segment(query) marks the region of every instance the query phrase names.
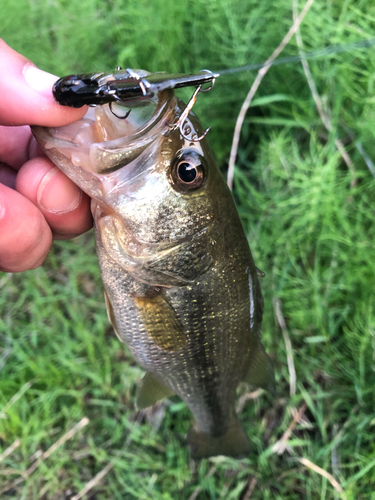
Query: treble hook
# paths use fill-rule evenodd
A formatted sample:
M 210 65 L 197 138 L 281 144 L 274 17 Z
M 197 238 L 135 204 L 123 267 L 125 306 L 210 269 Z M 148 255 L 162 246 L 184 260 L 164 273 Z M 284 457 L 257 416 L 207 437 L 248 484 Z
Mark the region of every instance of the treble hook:
M 150 87 L 150 83 L 146 79 L 139 76 L 136 72 L 129 68 L 127 68 L 126 71 L 129 77 L 130 78 L 138 82 L 142 92 L 144 96 L 147 96 L 149 87 Z M 99 88 L 97 89 L 97 93 L 100 93 L 105 96 L 110 96 L 116 101 L 124 101 L 117 94 L 117 88 L 112 88 L 108 87 L 103 89 Z M 112 106 L 113 104 L 112 100 L 109 104 L 109 108 L 112 114 L 117 118 L 122 120 L 127 119 L 131 111 L 131 109 L 123 116 L 119 115 L 114 111 Z M 121 66 L 117 66 L 116 69 L 117 71 L 122 70 Z
M 127 119 L 130 114 L 131 110 L 130 108 L 127 112 L 126 112 L 124 116 L 119 115 L 114 111 L 112 105 L 113 107 L 113 102 L 110 102 L 109 104 L 109 108 L 112 114 L 117 118 L 123 120 Z M 119 99 L 117 100 L 121 101 L 121 99 Z
M 185 135 L 184 130 L 184 125 L 187 118 L 195 103 L 200 92 L 205 92 L 212 89 L 213 84 L 212 83 L 209 89 L 202 90 L 202 86 L 200 85 L 196 88 L 185 109 L 177 121 L 177 122 L 171 125 L 171 130 L 165 135 L 169 136 L 172 132 L 178 128 L 182 137 L 187 141 L 194 142 L 198 142 L 202 140 L 207 134 L 211 127 L 207 128 L 200 137 L 191 136 L 190 138 Z

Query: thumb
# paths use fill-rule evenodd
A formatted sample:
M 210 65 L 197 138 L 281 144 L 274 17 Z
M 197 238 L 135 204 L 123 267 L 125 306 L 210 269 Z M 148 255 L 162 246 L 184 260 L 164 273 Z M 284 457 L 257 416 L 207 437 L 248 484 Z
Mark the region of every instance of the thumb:
M 37 68 L 26 58 L 9 47 L 4 41 L 0 39 L 0 125 L 30 125 L 53 126 L 61 126 L 77 120 L 85 114 L 87 107 L 75 109 L 59 105 L 52 96 L 52 84 L 59 78 Z

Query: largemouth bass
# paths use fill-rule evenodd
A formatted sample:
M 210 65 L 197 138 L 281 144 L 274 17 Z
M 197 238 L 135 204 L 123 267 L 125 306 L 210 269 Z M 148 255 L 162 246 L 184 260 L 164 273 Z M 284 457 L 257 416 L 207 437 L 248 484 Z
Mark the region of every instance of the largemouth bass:
M 185 110 L 185 105 L 168 89 L 160 92 L 152 98 L 138 99 L 111 107 L 107 104 L 90 109 L 84 118 L 73 124 L 59 128 L 32 127 L 34 134 L 46 153 L 58 167 L 92 198 L 95 236 L 109 319 L 119 339 L 127 345 L 135 359 L 146 371 L 135 402 L 140 410 L 176 393 L 184 400 L 194 416 L 194 426 L 187 437 L 192 457 L 198 459 L 219 454 L 244 458 L 250 451 L 249 441 L 235 413 L 236 388 L 241 381 L 273 391 L 274 377 L 272 364 L 260 341 L 263 301 L 255 265 L 231 194 L 215 163 L 206 140 L 196 140 L 203 132 L 198 119 L 192 111 L 184 120 L 183 131 L 173 126 Z

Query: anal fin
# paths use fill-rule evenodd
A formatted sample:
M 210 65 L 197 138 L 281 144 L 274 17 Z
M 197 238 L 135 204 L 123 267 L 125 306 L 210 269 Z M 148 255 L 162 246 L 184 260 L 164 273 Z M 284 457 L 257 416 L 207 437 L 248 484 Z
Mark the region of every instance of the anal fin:
M 158 401 L 164 398 L 174 395 L 174 392 L 170 389 L 153 374 L 148 372 L 147 372 L 143 378 L 140 385 L 137 395 L 136 400 L 136 405 L 139 410 L 146 408 L 153 405 Z
M 271 360 L 265 351 L 263 346 L 259 340 L 256 346 L 254 354 L 253 354 L 249 369 L 245 377 L 244 382 L 248 383 L 256 387 L 262 388 L 268 391 L 274 396 L 276 392 L 274 370 L 273 365 Z

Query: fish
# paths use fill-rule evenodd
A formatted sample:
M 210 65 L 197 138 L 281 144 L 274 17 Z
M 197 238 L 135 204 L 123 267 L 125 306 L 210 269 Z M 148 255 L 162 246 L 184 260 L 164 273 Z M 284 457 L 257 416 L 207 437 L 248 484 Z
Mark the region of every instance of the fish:
M 120 341 L 126 344 L 135 360 L 146 372 L 140 384 L 136 398 L 137 409 L 144 409 L 167 397 L 179 395 L 193 414 L 194 422 L 187 438 L 191 456 L 195 461 L 220 454 L 241 459 L 249 455 L 251 448 L 249 439 L 235 412 L 236 389 L 242 381 L 274 393 L 275 382 L 273 365 L 261 342 L 260 332 L 264 305 L 257 271 L 232 195 L 217 166 L 198 118 L 170 89 L 164 89 L 153 96 L 91 107 L 83 118 L 72 124 L 57 128 L 33 126 L 32 131 L 48 157 L 91 198 L 96 244 L 109 320 Z

